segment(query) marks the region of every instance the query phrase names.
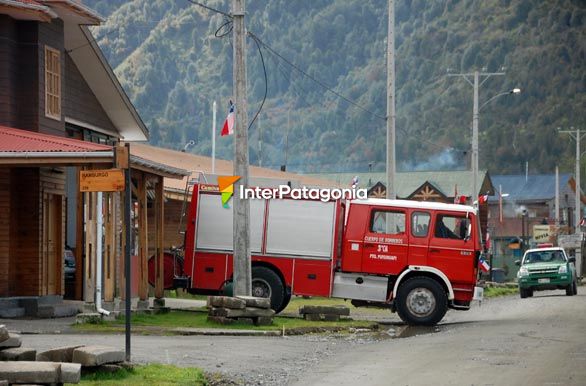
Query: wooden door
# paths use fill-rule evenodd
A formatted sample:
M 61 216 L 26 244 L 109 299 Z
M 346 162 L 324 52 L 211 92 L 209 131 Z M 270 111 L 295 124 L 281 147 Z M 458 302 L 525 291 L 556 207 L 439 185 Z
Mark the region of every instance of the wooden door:
M 61 294 L 62 286 L 63 254 L 63 242 L 62 238 L 63 234 L 63 203 L 62 196 L 56 194 L 44 193 L 43 228 L 43 262 L 42 266 L 43 278 L 43 288 L 42 293 L 46 295 Z

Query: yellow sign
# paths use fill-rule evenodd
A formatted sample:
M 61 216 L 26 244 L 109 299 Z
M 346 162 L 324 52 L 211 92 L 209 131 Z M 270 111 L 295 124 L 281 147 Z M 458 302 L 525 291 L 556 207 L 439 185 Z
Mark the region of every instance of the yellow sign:
M 107 169 L 105 170 L 84 170 L 80 171 L 79 185 L 81 192 L 104 192 L 123 191 L 125 187 L 125 180 L 123 171 L 119 169 Z

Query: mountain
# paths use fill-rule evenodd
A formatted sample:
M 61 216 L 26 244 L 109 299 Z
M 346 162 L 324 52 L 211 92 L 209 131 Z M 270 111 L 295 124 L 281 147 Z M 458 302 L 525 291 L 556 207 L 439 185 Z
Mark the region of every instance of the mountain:
M 395 8 L 397 162 L 400 169 L 460 169 L 467 168 L 471 137 L 473 87 L 463 77 L 447 76 L 451 73 L 505 72 L 502 76 L 481 77 L 479 126 L 480 168 L 496 173 L 520 172 L 528 162 L 530 173 L 552 172 L 555 166 L 572 171 L 576 147 L 567 134 L 557 133 L 557 128 L 586 128 L 586 3 L 582 0 L 397 0 Z M 267 97 L 260 115 L 249 131 L 250 163 L 276 168 L 287 162 L 287 170 L 310 172 L 384 170 L 386 155 L 386 66 L 387 0 L 265 0 L 247 2 L 247 30 L 260 38 L 267 79 Z M 192 139 L 197 143 L 187 151 L 211 155 L 212 100 L 218 103 L 218 133 L 232 94 L 232 57 L 231 34 L 217 38 L 229 30 L 224 16 L 184 0 L 139 0 L 125 1 L 85 0 L 86 4 L 103 14 L 108 20 L 93 31 L 126 91 L 150 129 L 152 144 L 178 149 Z M 264 97 L 265 81 L 259 48 L 249 36 L 247 49 L 249 121 L 253 118 Z M 232 159 L 232 138 L 216 138 L 218 157 Z M 206 5 L 229 13 L 231 1 L 202 0 Z M 523 93 L 490 98 L 519 86 Z M 258 157 L 262 137 L 262 159 Z

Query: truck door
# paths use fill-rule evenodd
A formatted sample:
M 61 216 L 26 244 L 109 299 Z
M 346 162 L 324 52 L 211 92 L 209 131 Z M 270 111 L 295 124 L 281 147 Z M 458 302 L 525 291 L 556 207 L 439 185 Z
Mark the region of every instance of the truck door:
M 409 265 L 427 265 L 428 250 L 430 235 L 430 230 L 431 214 L 426 211 L 420 211 L 418 210 L 411 213 L 411 223 L 410 227 L 411 231 L 409 239 Z
M 433 233 L 430 241 L 428 257 L 428 265 L 438 268 L 446 274 L 451 281 L 463 283 L 470 281 L 471 277 L 470 273 L 474 271 L 474 261 L 475 257 L 473 239 L 466 239 L 467 228 L 470 224 L 470 220 L 465 213 L 435 213 Z
M 381 274 L 391 274 L 400 272 L 407 263 L 408 249 L 408 237 L 406 233 L 406 214 L 404 210 L 387 208 L 372 208 L 368 227 L 365 232 L 362 259 L 362 271 L 366 273 Z

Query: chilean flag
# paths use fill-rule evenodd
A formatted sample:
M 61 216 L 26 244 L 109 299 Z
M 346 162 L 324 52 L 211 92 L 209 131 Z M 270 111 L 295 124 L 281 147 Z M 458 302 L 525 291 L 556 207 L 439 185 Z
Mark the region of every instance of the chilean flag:
M 233 135 L 234 123 L 234 104 L 230 100 L 230 105 L 229 112 L 224 123 L 223 127 L 221 131 L 221 136 Z
M 484 195 L 479 195 L 478 198 L 478 204 L 483 204 L 487 202 L 488 200 L 488 194 L 482 194 Z
M 481 256 L 479 260 L 479 265 L 480 269 L 484 272 L 487 273 L 490 271 L 490 266 L 488 262 L 484 259 L 484 256 Z

